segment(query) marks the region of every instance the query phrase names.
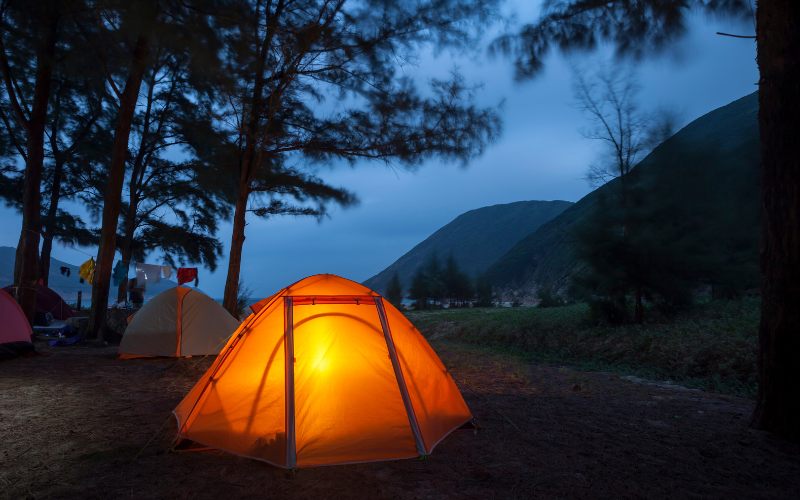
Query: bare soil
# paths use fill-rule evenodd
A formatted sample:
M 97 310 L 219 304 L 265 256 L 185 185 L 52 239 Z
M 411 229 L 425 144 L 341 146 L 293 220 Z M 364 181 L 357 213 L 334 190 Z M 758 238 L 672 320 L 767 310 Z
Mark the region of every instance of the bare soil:
M 479 433 L 460 429 L 443 441 L 429 458 L 287 471 L 217 451 L 171 452 L 175 424 L 170 412 L 210 363 L 210 359 L 117 360 L 115 347 L 38 347 L 41 355 L 0 362 L 0 496 L 11 498 L 35 497 L 235 498 L 246 497 L 351 498 L 711 497 L 790 498 L 800 494 L 800 447 L 747 427 L 752 401 L 602 373 L 582 372 L 560 367 L 535 365 L 451 343 L 434 344 L 455 377 L 480 426 Z

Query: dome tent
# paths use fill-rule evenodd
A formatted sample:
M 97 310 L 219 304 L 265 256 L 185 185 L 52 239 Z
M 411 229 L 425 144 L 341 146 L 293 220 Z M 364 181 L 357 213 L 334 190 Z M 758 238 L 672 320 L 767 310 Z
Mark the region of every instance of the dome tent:
M 13 297 L 5 291 L 0 289 L 0 339 L 0 359 L 14 357 L 24 353 L 33 351 L 32 336 L 32 332 L 31 327 L 22 309 Z
M 429 344 L 405 317 L 378 294 L 359 284 L 333 275 L 317 275 L 302 280 L 251 306 L 254 312 L 238 328 L 216 360 L 175 409 L 179 443 L 192 442 L 289 468 L 395 459 L 427 455 L 447 435 L 473 418 L 451 376 Z
M 239 323 L 219 304 L 198 290 L 186 287 L 179 286 L 160 293 L 147 302 L 133 317 L 126 329 L 119 347 L 120 357 L 124 359 L 142 357 L 171 356 L 175 357 L 212 354 L 217 354 Z
M 74 311 L 70 308 L 59 294 L 50 288 L 40 283 L 36 285 L 35 289 L 36 297 L 36 324 L 47 324 L 45 321 L 45 315 L 50 314 L 54 320 L 65 320 L 74 316 Z M 13 296 L 18 288 L 12 285 L 5 287 L 4 290 Z

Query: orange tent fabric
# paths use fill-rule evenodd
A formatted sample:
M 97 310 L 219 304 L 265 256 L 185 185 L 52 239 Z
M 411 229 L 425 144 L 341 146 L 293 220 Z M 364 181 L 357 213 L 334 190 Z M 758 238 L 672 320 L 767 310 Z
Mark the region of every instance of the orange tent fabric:
M 174 410 L 178 423 L 178 438 L 289 468 L 407 458 L 429 454 L 444 437 L 473 418 L 449 372 L 421 334 L 399 311 L 373 291 L 357 283 L 332 275 L 318 275 L 304 279 L 253 305 L 253 312 L 232 336 L 215 362 Z

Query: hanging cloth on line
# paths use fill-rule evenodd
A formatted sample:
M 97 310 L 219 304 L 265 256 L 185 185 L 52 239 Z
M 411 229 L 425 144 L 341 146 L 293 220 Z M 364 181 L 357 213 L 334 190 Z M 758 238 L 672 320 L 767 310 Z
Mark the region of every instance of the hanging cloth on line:
M 113 270 L 112 277 L 114 287 L 115 286 L 119 286 L 123 281 L 127 279 L 128 270 L 128 266 L 124 265 L 123 261 L 118 261 Z
M 167 279 L 169 279 L 172 275 L 172 267 L 170 266 L 161 266 L 162 274 L 162 278 Z
M 198 272 L 197 268 L 178 268 L 177 274 L 178 284 L 180 285 L 194 280 L 195 282 L 194 286 L 197 286 L 199 282 Z
M 135 267 L 136 271 L 137 280 L 140 286 L 152 285 L 158 283 L 161 277 L 161 266 L 141 263 L 136 263 Z
M 82 283 L 84 281 L 89 284 L 92 284 L 93 282 L 95 267 L 95 262 L 92 256 L 90 259 L 85 262 L 80 266 L 79 271 L 79 275 Z

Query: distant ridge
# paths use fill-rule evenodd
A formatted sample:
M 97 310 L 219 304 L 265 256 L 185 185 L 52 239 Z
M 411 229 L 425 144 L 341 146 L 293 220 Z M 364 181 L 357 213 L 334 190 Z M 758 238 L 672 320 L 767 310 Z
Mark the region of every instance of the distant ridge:
M 407 290 L 413 275 L 417 269 L 430 255 L 435 253 L 443 260 L 452 254 L 462 270 L 472 277 L 482 274 L 495 260 L 506 252 L 521 239 L 571 206 L 572 202 L 556 200 L 557 201 L 523 201 L 489 206 L 468 211 L 460 215 L 425 239 L 386 268 L 363 283 L 367 286 L 383 293 L 396 271 L 405 290 Z
M 665 196 L 678 200 L 693 213 L 704 215 L 704 223 L 685 237 L 706 250 L 712 244 L 719 260 L 714 265 L 738 276 L 738 280 L 756 285 L 758 273 L 757 253 L 758 241 L 759 185 L 758 93 L 753 93 L 699 117 L 661 144 L 636 166 L 631 174 L 647 180 L 660 188 Z M 601 196 L 615 184 L 611 181 L 590 193 L 553 219 L 522 239 L 497 260 L 487 271 L 490 280 L 500 290 L 517 294 L 532 294 L 542 286 L 564 291 L 581 267 L 576 251 L 575 230 L 591 212 Z M 676 179 L 691 179 L 690 190 L 679 192 L 672 191 Z

